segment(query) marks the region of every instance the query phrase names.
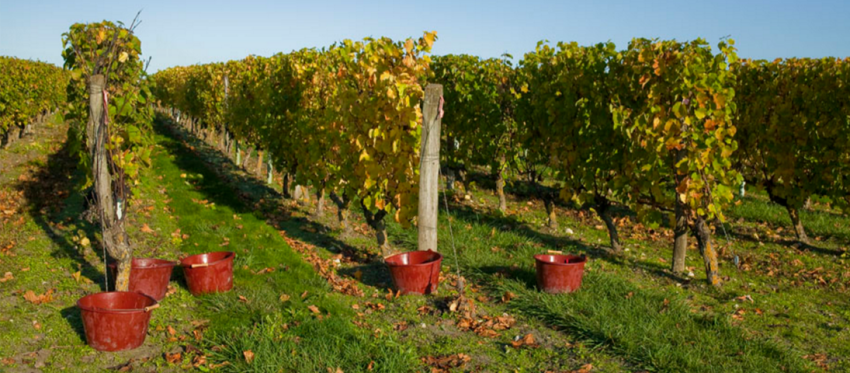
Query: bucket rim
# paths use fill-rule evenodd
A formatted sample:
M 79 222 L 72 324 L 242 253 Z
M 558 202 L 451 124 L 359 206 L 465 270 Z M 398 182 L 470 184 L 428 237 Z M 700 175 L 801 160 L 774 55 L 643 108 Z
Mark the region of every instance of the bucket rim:
M 538 263 L 549 265 L 566 266 L 583 265 L 587 262 L 587 258 L 585 254 L 580 255 L 570 254 L 535 254 L 534 257 L 535 261 Z M 571 262 L 554 262 L 541 259 L 544 257 L 562 257 L 568 261 L 571 259 L 576 258 L 581 259 L 580 261 L 569 263 Z
M 220 259 L 210 262 L 206 263 L 206 266 L 212 266 L 224 261 L 231 260 L 235 258 L 235 252 L 229 251 L 215 251 L 217 252 L 212 252 L 196 254 L 188 256 L 184 258 L 180 259 L 179 265 L 184 268 L 192 269 L 192 265 L 199 264 L 202 263 L 185 263 L 188 259 L 200 256 L 207 255 L 217 254 L 222 253 L 226 255 Z
M 84 311 L 103 313 L 137 313 L 148 312 L 153 309 L 158 308 L 159 302 L 151 296 L 139 292 L 121 291 L 113 291 L 111 292 L 100 292 L 87 295 L 77 300 L 75 306 Z M 131 294 L 141 296 L 148 299 L 152 302 L 149 306 L 137 309 L 111 309 L 96 307 L 85 306 L 81 304 L 82 300 L 89 297 L 93 297 L 106 294 L 114 294 L 112 293 L 123 294 Z
M 395 254 L 385 258 L 384 260 L 387 265 L 391 267 L 411 267 L 428 266 L 440 261 L 443 259 L 443 255 L 438 252 L 430 250 L 414 250 L 416 251 L 411 251 Z M 429 253 L 437 255 L 431 260 L 422 263 L 412 264 L 408 264 L 392 263 L 386 260 L 393 258 L 404 255 L 408 255 L 417 252 Z
M 148 260 L 153 260 L 158 262 L 154 264 L 146 266 L 134 266 L 133 267 L 131 263 L 131 268 L 145 269 L 155 269 L 167 267 L 171 267 L 178 266 L 179 262 L 171 260 L 155 258 L 133 258 L 131 262 L 137 259 Z M 116 262 L 112 262 L 107 265 L 111 268 L 113 268 L 117 266 Z

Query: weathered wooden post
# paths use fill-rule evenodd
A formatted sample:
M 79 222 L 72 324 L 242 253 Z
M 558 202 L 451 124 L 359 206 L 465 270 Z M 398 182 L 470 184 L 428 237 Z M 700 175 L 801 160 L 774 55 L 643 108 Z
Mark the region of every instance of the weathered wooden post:
M 273 171 L 274 173 L 272 154 L 270 150 L 268 153 L 267 169 L 268 171 L 267 180 L 267 184 L 271 185 L 273 182 Z
M 429 84 L 425 90 L 423 110 L 423 122 L 420 157 L 419 203 L 418 208 L 418 250 L 430 250 L 437 251 L 438 235 L 437 224 L 439 201 L 438 197 L 440 164 L 439 160 L 443 86 L 438 84 Z
M 241 166 L 242 161 L 241 156 L 241 151 L 238 139 L 234 141 L 235 145 L 236 155 L 236 164 L 237 166 Z
M 91 157 L 93 185 L 101 228 L 103 246 L 117 262 L 115 285 L 115 291 L 128 291 L 132 257 L 132 250 L 123 224 L 122 199 L 124 194 L 115 194 L 113 188 L 113 174 L 109 164 L 111 156 L 108 147 L 109 138 L 108 127 L 108 113 L 104 111 L 108 104 L 105 92 L 107 82 L 104 75 L 99 74 L 89 77 L 89 119 L 87 125 L 87 147 Z

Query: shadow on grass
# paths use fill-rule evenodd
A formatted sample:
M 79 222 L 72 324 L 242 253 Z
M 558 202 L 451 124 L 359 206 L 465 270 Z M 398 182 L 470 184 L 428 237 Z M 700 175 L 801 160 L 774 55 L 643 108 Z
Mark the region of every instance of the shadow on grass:
M 527 180 L 513 180 L 504 187 L 506 198 L 520 200 L 521 199 L 540 198 L 542 194 L 558 195 L 558 190 L 550 186 L 536 184 Z M 495 193 L 496 187 L 496 183 L 495 176 L 478 170 L 471 170 L 466 172 L 466 180 L 467 184 L 473 182 L 480 189 Z M 571 202 L 564 201 L 558 198 L 554 201 L 556 206 L 569 209 L 576 209 L 578 206 Z
M 284 201 L 283 195 L 235 165 L 226 154 L 197 139 L 180 127 L 170 125 L 170 119 L 158 115 L 156 130 L 174 140 L 163 143 L 167 150 L 176 155 L 175 162 L 182 170 L 195 173 L 213 173 L 231 182 L 223 188 L 215 178 L 205 178 L 205 184 L 198 190 L 207 196 L 210 201 L 220 205 L 226 205 L 241 213 L 249 212 L 249 206 L 260 200 Z M 382 288 L 392 286 L 391 279 L 379 256 L 365 253 L 341 240 L 326 233 L 329 228 L 322 224 L 304 217 L 293 217 L 273 204 L 268 203 L 253 211 L 262 217 L 273 216 L 269 223 L 286 232 L 288 236 L 309 244 L 326 248 L 338 252 L 360 264 L 340 271 L 341 275 L 354 275 L 358 270 L 362 273 L 361 282 L 367 285 Z M 482 212 L 464 204 L 450 203 L 451 216 L 460 222 L 482 224 L 499 229 L 506 229 L 536 240 L 549 247 L 566 248 L 578 254 L 584 254 L 593 259 L 599 259 L 623 266 L 623 258 L 612 254 L 606 249 L 587 245 L 578 240 L 541 232 L 514 217 Z M 690 283 L 690 279 L 674 275 L 661 266 L 651 262 L 635 262 L 636 266 L 656 276 L 684 284 Z M 416 250 L 413 242 L 397 241 L 395 236 L 394 242 L 411 250 Z M 614 212 L 617 216 L 630 214 L 627 210 L 620 210 Z M 471 180 L 478 180 L 487 176 L 474 174 Z M 534 273 L 528 276 L 531 285 L 535 285 Z M 234 186 L 239 198 L 247 200 L 247 204 L 234 197 Z M 355 204 L 351 213 L 357 212 L 360 208 Z M 203 156 L 199 157 L 191 152 L 202 152 Z M 198 159 L 204 160 L 203 165 Z
M 730 217 L 742 217 L 757 221 L 768 222 L 778 225 L 786 225 L 791 223 L 784 219 L 788 219 L 787 210 L 782 206 L 771 201 L 765 192 L 757 197 L 752 196 L 754 193 L 749 192 L 746 196 L 740 199 L 747 204 L 757 204 L 768 209 L 774 210 L 772 215 L 767 217 L 761 216 L 757 216 L 752 213 L 743 212 L 739 209 L 735 209 L 730 213 Z M 825 210 L 821 207 L 815 205 L 809 208 L 802 208 L 800 212 L 803 217 L 803 222 L 805 226 L 805 216 L 811 217 L 816 216 L 828 218 L 848 219 L 847 215 L 837 211 L 833 211 Z
M 673 274 L 660 264 L 649 261 L 636 261 L 632 263 L 625 263 L 625 257 L 614 254 L 608 249 L 588 245 L 578 240 L 561 236 L 557 236 L 539 231 L 520 221 L 511 216 L 500 216 L 488 214 L 482 214 L 467 205 L 451 205 L 452 216 L 464 223 L 477 223 L 497 227 L 505 227 L 524 236 L 532 238 L 549 247 L 562 248 L 570 248 L 570 253 L 583 254 L 594 260 L 602 260 L 614 264 L 625 266 L 635 266 L 653 275 L 683 284 L 689 283 L 690 279 Z
M 342 254 L 359 265 L 340 270 L 340 275 L 353 277 L 360 270 L 362 284 L 380 288 L 392 287 L 392 282 L 389 273 L 379 256 L 364 252 L 334 236 L 327 234 L 329 227 L 301 216 L 291 216 L 285 206 L 282 210 L 278 203 L 265 203 L 252 210 L 248 207 L 261 200 L 286 202 L 282 194 L 236 166 L 226 154 L 197 139 L 183 129 L 171 124 L 169 119 L 158 116 L 155 129 L 173 140 L 163 142 L 163 146 L 176 157 L 174 161 L 179 168 L 192 173 L 214 173 L 222 179 L 230 181 L 226 185 L 217 178 L 207 177 L 198 191 L 202 193 L 212 202 L 230 207 L 239 213 L 253 212 L 290 237 L 309 244 L 325 248 Z M 506 216 L 477 210 L 467 205 L 450 203 L 451 216 L 462 224 L 482 224 L 502 230 L 508 230 L 533 239 L 548 247 L 569 249 L 573 253 L 586 255 L 592 259 L 604 260 L 613 264 L 625 265 L 623 257 L 611 254 L 607 249 L 588 245 L 578 240 L 539 231 L 510 215 Z M 683 284 L 688 284 L 690 279 L 673 274 L 659 264 L 647 261 L 632 263 L 637 267 L 653 275 Z M 391 237 L 394 243 L 409 250 L 416 250 L 415 238 L 405 237 Z M 514 275 L 526 280 L 531 287 L 537 286 L 534 273 L 517 273 L 518 268 L 504 268 Z M 499 269 L 473 266 L 469 269 L 485 272 Z M 618 216 L 630 214 L 625 210 L 615 212 Z M 353 203 L 352 213 L 357 213 L 360 208 Z
M 760 243 L 769 243 L 781 246 L 794 248 L 803 251 L 809 251 L 823 255 L 834 256 L 838 257 L 845 253 L 844 251 L 820 247 L 816 246 L 811 243 L 805 244 L 801 243 L 794 239 L 774 239 L 770 238 L 766 239 L 758 240 L 751 235 L 732 230 L 729 230 L 731 236 L 738 241 L 745 241 L 757 245 Z
M 528 289 L 537 289 L 537 283 L 536 272 L 522 267 L 513 267 L 505 265 L 494 265 L 489 266 L 483 266 L 474 268 L 482 274 L 497 277 L 511 278 L 524 284 Z
M 669 294 L 659 290 L 642 288 L 628 280 L 606 273 L 587 273 L 581 289 L 574 293 L 556 295 L 541 293 L 524 281 L 491 281 L 497 290 L 510 291 L 518 296 L 508 304 L 513 310 L 538 319 L 550 326 L 565 330 L 600 346 L 608 346 L 638 367 L 654 371 L 687 372 L 807 371 L 804 363 L 793 350 L 786 350 L 769 338 L 755 337 L 734 326 L 723 315 L 693 314 L 684 296 Z
M 60 149 L 49 155 L 45 164 L 37 169 L 31 177 L 19 181 L 15 187 L 23 192 L 28 204 L 28 213 L 34 221 L 59 248 L 52 253 L 53 258 L 70 258 L 76 261 L 80 267 L 81 275 L 91 280 L 103 288 L 104 272 L 87 261 L 75 242 L 70 237 L 77 232 L 62 232 L 63 227 L 72 225 L 89 237 L 95 237 L 95 226 L 81 218 L 84 207 L 84 196 L 74 188 L 82 181 L 83 176 L 77 169 L 78 160 L 71 150 L 70 141 L 66 141 Z
M 625 266 L 629 266 L 629 264 L 634 267 L 649 273 L 657 277 L 664 278 L 683 285 L 688 284 L 692 281 L 692 279 L 672 273 L 667 267 L 652 261 L 635 261 L 631 263 L 627 263 L 622 259 L 615 261 L 610 261 Z
M 234 164 L 226 154 L 197 139 L 183 129 L 171 123 L 170 119 L 158 114 L 155 124 L 156 131 L 171 139 L 162 143 L 163 147 L 175 156 L 174 163 L 181 169 L 188 172 L 219 176 L 217 177 L 204 177 L 204 183 L 197 189 L 211 202 L 228 207 L 239 213 L 252 213 L 259 218 L 265 220 L 277 229 L 282 230 L 290 237 L 311 245 L 330 248 L 356 261 L 367 264 L 374 262 L 379 258 L 373 255 L 365 255 L 354 247 L 328 234 L 328 227 L 304 217 L 296 217 L 291 215 L 288 208 L 280 205 L 286 202 L 282 194 L 269 186 L 263 181 L 252 176 Z
M 689 284 L 692 279 L 672 273 L 668 268 L 660 264 L 646 260 L 627 262 L 625 257 L 612 252 L 608 249 L 588 245 L 580 241 L 567 237 L 554 235 L 537 230 L 525 223 L 518 221 L 514 216 L 502 216 L 494 214 L 483 213 L 467 205 L 450 204 L 453 218 L 457 219 L 459 225 L 468 224 L 481 224 L 504 230 L 509 230 L 523 236 L 531 238 L 547 247 L 560 248 L 567 248 L 570 253 L 587 255 L 591 260 L 600 260 L 626 267 L 633 267 L 644 271 L 651 275 L 684 285 Z M 533 273 L 529 284 L 535 284 Z M 514 271 L 518 268 L 507 268 Z M 468 264 L 474 267 L 474 263 Z M 510 247 L 505 249 L 509 251 Z
M 360 272 L 361 279 L 360 280 L 363 284 L 380 289 L 393 288 L 393 282 L 386 264 L 378 261 L 373 261 L 371 262 L 339 269 L 338 273 L 343 276 L 356 277 L 356 273 Z
M 64 308 L 60 312 L 61 316 L 66 320 L 83 343 L 86 343 L 86 337 L 81 315 L 81 312 L 79 308 L 74 306 Z
M 190 292 L 185 275 L 184 268 L 179 263 L 174 266 L 168 283 L 175 282 L 179 287 L 188 292 Z
M 542 199 L 542 195 L 549 195 L 558 196 L 560 191 L 558 189 L 548 185 L 542 185 L 526 180 L 513 180 L 505 186 L 504 190 L 507 198 L 517 200 Z M 466 182 L 474 182 L 481 190 L 485 190 L 491 193 L 495 193 L 496 188 L 495 177 L 479 170 L 467 171 Z M 560 198 L 555 198 L 553 202 L 557 206 L 563 209 L 572 210 L 583 210 L 588 211 L 592 205 L 586 205 L 580 206 L 570 201 L 565 201 Z M 618 204 L 613 204 L 611 213 L 614 218 L 618 218 L 626 216 L 631 217 L 638 216 L 635 212 Z
M 495 214 L 483 213 L 467 205 L 454 204 L 450 204 L 450 209 L 452 218 L 457 219 L 460 223 L 477 224 L 489 226 L 501 230 L 509 230 L 526 237 L 532 238 L 547 246 L 559 248 L 564 247 L 568 247 L 593 258 L 605 258 L 610 256 L 609 252 L 604 249 L 587 245 L 580 241 L 570 238 L 557 236 L 538 231 L 527 224 L 518 220 L 513 215 L 501 216 Z
M 775 229 L 780 227 L 793 233 L 792 225 L 785 208 L 775 203 L 748 195 L 741 200 L 745 202 L 740 206 L 732 206 L 728 214 L 731 218 L 742 219 L 752 222 L 767 224 Z M 850 216 L 834 211 L 825 211 L 821 209 L 801 209 L 800 213 L 802 222 L 809 236 L 813 238 L 819 236 L 825 239 L 834 238 L 840 240 L 844 243 L 850 243 L 850 230 L 846 229 Z M 796 240 L 783 240 L 775 243 L 789 242 L 794 245 Z

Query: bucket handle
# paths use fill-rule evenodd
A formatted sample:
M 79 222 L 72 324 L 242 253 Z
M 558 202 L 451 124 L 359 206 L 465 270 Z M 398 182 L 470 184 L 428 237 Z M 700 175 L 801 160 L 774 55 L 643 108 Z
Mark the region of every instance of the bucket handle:
M 139 309 L 110 309 L 99 307 L 90 307 L 95 311 L 115 313 L 127 313 L 143 311 L 146 312 L 150 312 L 151 310 L 159 308 L 161 304 L 157 303 L 156 304 Z
M 233 253 L 230 254 L 232 255 L 226 255 L 225 257 L 215 261 L 207 263 L 201 263 L 193 264 L 189 265 L 189 268 L 196 268 L 207 267 L 229 259 L 233 257 Z

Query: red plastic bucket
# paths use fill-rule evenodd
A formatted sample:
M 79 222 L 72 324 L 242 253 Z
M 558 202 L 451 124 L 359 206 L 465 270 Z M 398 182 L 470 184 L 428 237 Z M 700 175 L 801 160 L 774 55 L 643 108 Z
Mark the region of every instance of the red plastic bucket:
M 225 292 L 231 290 L 233 286 L 233 262 L 235 255 L 233 252 L 214 252 L 212 253 L 200 254 L 187 257 L 181 260 L 181 262 L 188 287 L 191 293 L 196 296 L 208 293 L 221 292 Z
M 414 251 L 394 255 L 386 258 L 385 261 L 390 270 L 393 281 L 397 289 L 403 294 L 429 294 L 435 291 L 439 283 L 442 255 L 433 251 Z
M 151 297 L 160 302 L 165 296 L 175 262 L 160 259 L 146 258 L 133 258 L 131 268 L 129 284 L 129 291 L 134 292 L 139 292 Z M 116 263 L 110 263 L 109 267 L 115 279 Z
M 545 292 L 554 294 L 561 293 L 568 293 L 573 292 L 579 289 L 581 284 L 586 260 L 585 256 L 550 254 L 539 254 L 534 256 L 536 263 L 536 267 L 538 287 Z
M 132 292 L 103 292 L 86 296 L 78 300 L 77 305 L 81 312 L 87 343 L 93 348 L 100 351 L 116 351 L 132 349 L 138 347 L 144 343 L 151 315 L 151 310 L 158 308 L 158 303 L 151 297 L 143 294 Z

